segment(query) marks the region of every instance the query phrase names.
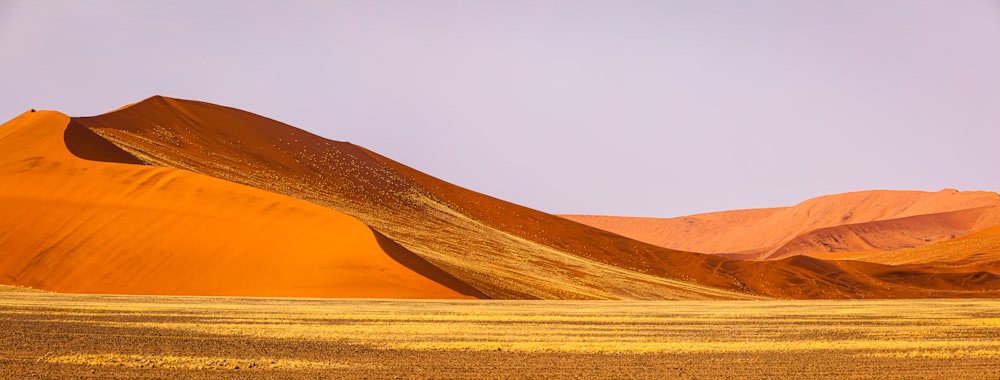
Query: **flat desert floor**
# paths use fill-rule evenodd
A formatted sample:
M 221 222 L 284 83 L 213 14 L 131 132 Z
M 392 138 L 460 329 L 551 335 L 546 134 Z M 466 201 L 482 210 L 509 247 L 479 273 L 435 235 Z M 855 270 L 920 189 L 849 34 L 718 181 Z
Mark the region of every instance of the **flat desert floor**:
M 248 378 L 713 378 L 725 377 L 758 378 L 1000 378 L 1000 300 L 634 302 L 606 301 L 439 301 L 115 296 L 1 291 L 0 304 L 0 378 L 57 377 Z

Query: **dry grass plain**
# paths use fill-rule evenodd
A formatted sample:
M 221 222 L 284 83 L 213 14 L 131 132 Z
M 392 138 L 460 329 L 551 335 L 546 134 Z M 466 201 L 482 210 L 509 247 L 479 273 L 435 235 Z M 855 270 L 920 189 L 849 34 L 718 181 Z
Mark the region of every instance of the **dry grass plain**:
M 720 378 L 973 378 L 996 379 L 1000 376 L 1000 300 L 791 301 L 446 301 L 169 297 L 77 295 L 19 291 L 0 293 L 0 368 L 1 378 L 52 377 L 251 378 L 525 378 Z

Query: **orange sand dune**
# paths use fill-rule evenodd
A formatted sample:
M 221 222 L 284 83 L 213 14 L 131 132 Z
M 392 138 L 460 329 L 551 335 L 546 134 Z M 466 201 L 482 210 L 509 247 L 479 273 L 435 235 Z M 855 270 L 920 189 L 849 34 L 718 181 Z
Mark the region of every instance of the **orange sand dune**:
M 436 298 L 463 298 L 482 295 L 385 238 L 352 217 L 314 204 L 182 170 L 141 165 L 136 157 L 121 150 L 59 112 L 27 112 L 0 126 L 0 250 L 0 283 L 64 292 L 181 295 Z
M 621 257 L 630 260 L 631 267 L 648 266 L 633 256 L 636 244 L 643 249 L 673 253 L 559 218 L 478 194 L 430 177 L 352 144 L 328 140 L 285 124 L 240 110 L 204 103 L 157 96 L 103 115 L 73 119 L 147 163 L 189 170 L 305 200 L 352 215 L 439 267 L 493 298 L 606 299 L 744 298 L 753 295 L 699 285 L 677 275 L 661 276 L 671 265 L 661 265 L 645 274 L 617 265 Z M 574 245 L 585 252 L 568 252 L 564 245 Z
M 791 255 L 836 252 L 887 251 L 921 246 L 949 240 L 968 234 L 978 229 L 976 223 L 985 217 L 991 220 L 1000 208 L 984 207 L 943 213 L 929 214 L 893 219 L 823 228 L 811 231 L 798 236 L 778 248 L 768 251 L 765 257 L 770 259 L 787 257 Z
M 735 234 L 735 230 L 744 229 L 771 218 L 783 209 L 772 208 L 770 209 L 751 209 L 720 212 L 676 218 L 658 218 L 585 215 L 559 215 L 564 218 L 651 244 L 664 247 L 708 253 L 739 253 L 748 247 L 762 244 L 754 241 L 763 238 L 754 236 L 743 237 L 750 242 L 741 244 L 729 241 L 731 234 Z
M 994 262 L 1000 262 L 1000 225 L 994 227 L 954 239 L 942 241 L 937 243 L 914 247 L 883 251 L 838 252 L 818 253 L 809 254 L 813 257 L 830 260 L 854 260 L 893 265 L 909 264 L 946 263 L 950 266 L 962 266 L 977 265 Z
M 913 245 L 937 242 L 984 229 L 1000 223 L 1000 195 L 990 192 L 960 192 L 948 189 L 933 193 L 913 191 L 869 191 L 849 193 L 814 198 L 791 207 L 720 212 L 666 219 L 569 215 L 563 217 L 661 246 L 717 254 L 725 254 L 730 257 L 766 259 L 821 252 L 901 248 Z
M 830 262 L 799 257 L 784 260 L 744 262 L 715 256 L 666 249 L 479 194 L 445 182 L 352 144 L 328 140 L 273 120 L 239 110 L 201 102 L 155 97 L 103 115 L 73 119 L 147 164 L 184 169 L 304 200 L 351 215 L 438 267 L 493 298 L 655 299 L 774 298 L 872 298 L 941 296 L 945 297 L 1000 296 L 1000 280 L 988 275 L 974 282 L 966 278 L 979 275 L 982 268 L 942 269 L 924 266 L 903 269 L 914 273 L 913 280 L 930 276 L 941 281 L 911 280 L 903 276 L 876 277 L 894 270 L 888 266 L 847 261 Z M 914 210 L 935 209 L 915 198 L 907 207 Z M 985 205 L 969 200 L 967 209 Z M 743 214 L 749 219 L 755 211 Z

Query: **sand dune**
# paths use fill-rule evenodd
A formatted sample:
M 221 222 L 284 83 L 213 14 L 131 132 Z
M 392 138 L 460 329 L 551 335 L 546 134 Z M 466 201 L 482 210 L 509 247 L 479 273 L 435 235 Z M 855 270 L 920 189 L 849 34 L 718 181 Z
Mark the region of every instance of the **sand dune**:
M 1000 261 L 1000 225 L 957 238 L 920 246 L 883 251 L 838 252 L 824 253 L 814 253 L 809 255 L 818 258 L 832 260 L 854 260 L 893 265 L 910 264 L 945 263 L 949 266 L 967 267 L 971 265 L 977 265 Z
M 56 112 L 28 112 L 0 127 L 0 179 L 13 185 L 0 188 L 0 200 L 6 213 L 0 215 L 0 250 L 13 253 L 0 257 L 0 282 L 63 292 L 196 295 L 443 298 L 464 297 L 575 299 L 684 299 L 1000 297 L 997 263 L 985 259 L 954 266 L 912 261 L 896 266 L 850 260 L 826 261 L 801 255 L 772 261 L 742 261 L 660 247 L 483 195 L 445 182 L 355 145 L 328 140 L 273 120 L 239 110 L 200 102 L 154 97 L 99 116 L 72 119 Z M 845 239 L 860 249 L 895 249 L 909 243 L 871 238 L 908 225 L 913 235 L 978 229 L 996 219 L 990 195 L 953 192 L 892 194 L 874 192 L 839 196 L 786 209 L 752 210 L 699 216 L 686 222 L 688 230 L 697 223 L 711 231 L 729 232 L 733 225 L 753 231 L 781 231 L 781 236 L 759 237 L 739 229 L 731 235 L 772 250 Z M 792 217 L 798 232 L 777 227 L 780 214 Z M 705 232 L 700 237 L 708 243 L 717 238 Z M 810 231 L 814 237 L 795 240 Z
M 991 219 L 998 208 L 990 207 L 977 208 L 941 213 L 921 215 L 817 229 L 800 235 L 776 249 L 769 250 L 761 257 L 770 259 L 787 257 L 794 255 L 810 255 L 819 253 L 836 252 L 888 251 L 921 246 L 949 240 L 972 233 L 979 229 L 976 222 L 984 217 Z
M 352 144 L 328 140 L 285 124 L 240 110 L 200 102 L 155 97 L 100 116 L 73 119 L 150 164 L 184 169 L 302 199 L 352 215 L 410 250 L 493 298 L 601 299 L 606 298 L 669 299 L 680 298 L 738 298 L 753 297 L 743 292 L 703 286 L 676 274 L 665 276 L 671 265 L 655 265 L 646 273 L 627 270 L 670 259 L 669 254 L 690 255 L 649 246 L 615 235 L 462 189 L 424 174 Z M 648 255 L 650 263 L 641 263 L 636 254 Z M 629 259 L 631 267 L 617 265 Z M 580 251 L 568 251 L 565 246 L 577 247 Z
M 0 283 L 64 292 L 136 294 L 424 298 L 463 298 L 482 295 L 402 248 L 392 244 L 355 218 L 314 204 L 222 180 L 172 168 L 137 165 L 140 161 L 57 111 L 26 112 L 0 127 L 0 253 Z
M 773 207 L 772 209 L 753 209 L 718 212 L 675 218 L 628 217 L 591 215 L 560 215 L 561 217 L 658 246 L 707 253 L 740 253 L 750 247 L 755 247 L 763 243 L 757 242 L 762 238 L 752 235 L 742 238 L 748 242 L 729 241 L 731 235 L 735 235 L 738 230 L 747 229 L 763 220 L 767 220 L 783 210 Z M 766 228 L 758 228 L 766 231 Z
M 201 102 L 154 97 L 103 115 L 73 119 L 145 163 L 195 172 L 303 200 L 353 216 L 419 256 L 493 298 L 628 299 L 695 299 L 771 297 L 786 298 L 839 298 L 953 296 L 997 296 L 998 280 L 987 276 L 978 281 L 965 281 L 980 274 L 980 268 L 942 270 L 925 266 L 909 268 L 917 277 L 934 276 L 945 280 L 920 282 L 897 276 L 888 282 L 877 276 L 894 271 L 888 266 L 848 261 L 830 262 L 800 257 L 764 262 L 747 262 L 663 248 L 489 197 L 442 181 L 360 147 L 323 138 L 270 119 L 239 110 Z M 850 214 L 829 217 L 840 223 L 950 211 L 916 193 L 905 199 L 875 192 L 860 197 L 899 203 L 872 208 L 858 200 Z M 777 209 L 742 212 L 707 221 L 719 231 L 729 229 L 724 221 L 741 220 L 765 231 L 777 225 L 758 222 L 788 210 Z M 810 213 L 839 202 L 803 206 L 809 215 L 792 214 L 804 225 L 799 233 L 763 241 L 761 247 L 774 246 L 819 226 L 837 225 L 829 220 L 813 220 Z M 989 206 L 987 201 L 961 195 L 940 194 L 968 208 Z M 742 240 L 758 243 L 751 233 L 743 232 Z M 965 282 L 968 289 L 948 284 Z M 705 242 L 717 239 L 704 235 Z
M 990 192 L 963 192 L 948 189 L 938 192 L 896 191 L 866 191 L 818 197 L 790 207 L 719 212 L 667 219 L 568 215 L 564 217 L 660 246 L 717 254 L 744 259 L 775 259 L 800 254 L 848 251 L 890 250 L 938 242 L 975 232 L 1000 224 L 1000 195 Z

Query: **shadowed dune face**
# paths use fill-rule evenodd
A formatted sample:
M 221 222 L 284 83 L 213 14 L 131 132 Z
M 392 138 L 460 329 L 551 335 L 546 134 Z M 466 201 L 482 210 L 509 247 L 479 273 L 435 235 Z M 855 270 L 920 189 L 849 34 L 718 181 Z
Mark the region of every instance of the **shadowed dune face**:
M 411 270 L 432 279 L 441 284 L 462 294 L 476 297 L 481 299 L 488 298 L 485 294 L 458 279 L 411 252 L 402 246 L 369 227 L 369 228 L 381 250 L 402 265 Z
M 57 112 L 42 111 L 23 114 L 0 127 L 0 218 L 0 282 L 62 292 L 137 294 L 425 298 L 463 298 L 482 295 L 399 247 L 384 250 L 378 236 L 361 222 L 345 214 L 296 199 L 181 170 L 133 164 L 140 161 Z
M 953 189 L 934 193 L 911 191 L 868 191 L 820 197 L 786 208 L 729 211 L 666 219 L 569 215 L 563 217 L 654 244 L 717 254 L 742 259 L 774 259 L 792 256 L 844 252 L 889 251 L 940 242 L 988 228 L 1000 223 L 1000 196 L 990 192 L 958 192 Z
M 85 127 L 74 121 L 70 121 L 65 128 L 64 135 L 64 143 L 68 151 L 74 155 L 80 158 L 93 161 L 110 162 L 132 164 L 144 164 L 141 160 L 119 148 L 113 144 L 97 135 Z
M 626 299 L 697 299 L 770 297 L 789 298 L 838 298 L 955 296 L 996 296 L 994 279 L 984 278 L 975 289 L 937 288 L 894 277 L 891 283 L 875 277 L 869 271 L 883 271 L 882 266 L 864 267 L 848 262 L 831 263 L 797 258 L 767 262 L 744 262 L 663 248 L 492 198 L 442 181 L 354 145 L 327 140 L 273 120 L 239 110 L 199 102 L 157 97 L 102 115 L 73 119 L 147 164 L 188 170 L 303 200 L 353 216 L 385 236 L 385 243 L 395 242 L 487 296 L 497 298 Z M 782 210 L 758 210 L 738 214 L 748 220 L 777 213 Z M 960 271 L 947 276 L 966 275 Z

